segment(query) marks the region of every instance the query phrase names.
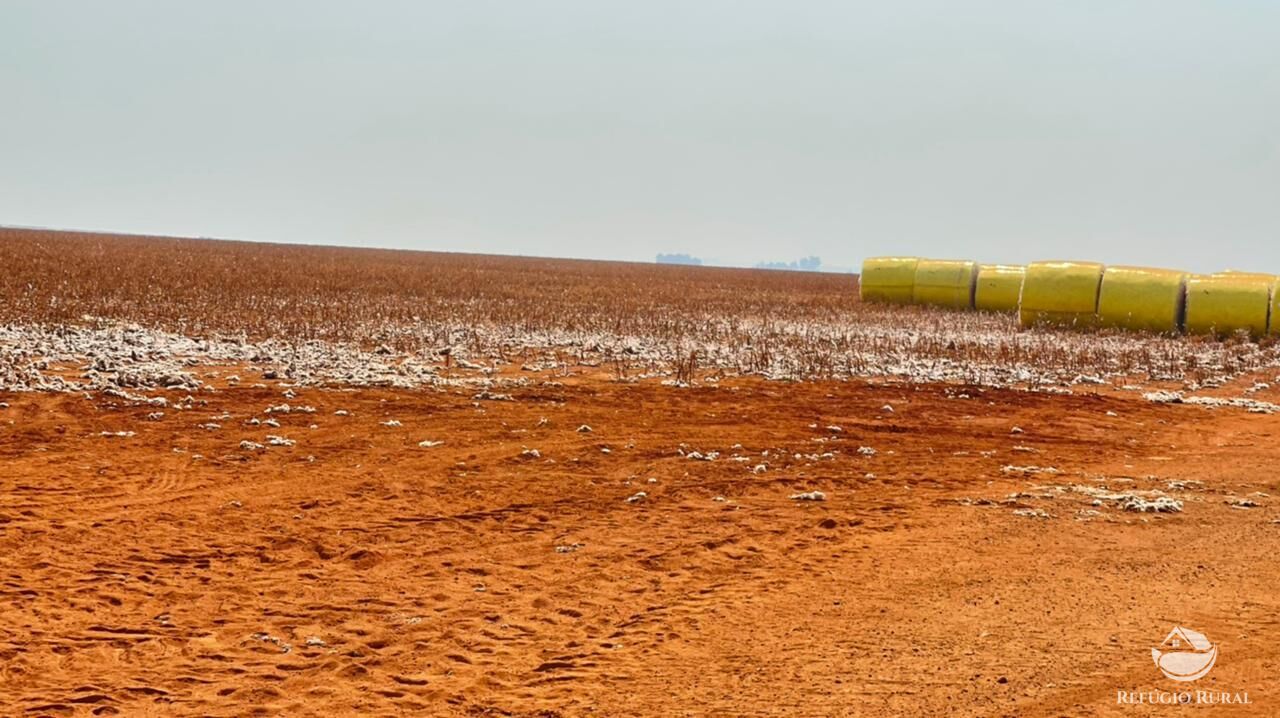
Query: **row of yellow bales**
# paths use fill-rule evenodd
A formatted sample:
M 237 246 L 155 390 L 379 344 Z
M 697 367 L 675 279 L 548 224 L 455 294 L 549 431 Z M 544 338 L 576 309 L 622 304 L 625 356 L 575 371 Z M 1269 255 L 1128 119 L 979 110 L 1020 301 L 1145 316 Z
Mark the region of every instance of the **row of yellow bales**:
M 1243 330 L 1256 337 L 1280 333 L 1280 276 L 1233 271 L 1198 276 L 1175 270 L 1105 265 L 1089 262 L 1042 261 L 1023 266 L 903 257 L 878 257 L 865 260 L 860 280 L 860 294 L 864 301 L 1018 313 L 1023 326 L 1042 324 L 1109 327 L 1161 333 L 1230 334 Z

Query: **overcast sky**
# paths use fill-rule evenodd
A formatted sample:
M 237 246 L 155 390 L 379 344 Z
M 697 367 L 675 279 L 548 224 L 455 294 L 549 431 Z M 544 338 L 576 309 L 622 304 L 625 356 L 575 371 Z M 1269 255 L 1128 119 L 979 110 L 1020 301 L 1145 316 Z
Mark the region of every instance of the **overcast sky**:
M 1073 258 L 1207 270 L 1234 267 L 1280 272 L 1280 3 L 1269 0 L 881 1 L 540 0 L 417 2 L 182 2 L 6 0 L 0 5 L 0 223 L 282 241 L 652 261 L 657 252 L 685 252 L 735 265 L 819 255 L 826 265 L 854 267 L 867 255 L 899 253 L 996 261 Z

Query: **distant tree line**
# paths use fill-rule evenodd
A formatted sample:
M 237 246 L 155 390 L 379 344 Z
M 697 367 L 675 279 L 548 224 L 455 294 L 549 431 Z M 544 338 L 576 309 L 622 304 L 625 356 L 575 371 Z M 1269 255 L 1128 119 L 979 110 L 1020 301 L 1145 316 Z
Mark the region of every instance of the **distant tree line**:
M 821 259 L 817 256 L 808 256 L 792 262 L 764 262 L 756 264 L 754 268 L 765 269 L 789 270 L 806 271 L 818 271 L 821 265 Z
M 753 266 L 758 269 L 806 271 L 820 271 L 822 262 L 819 256 L 808 256 L 792 262 L 762 262 Z M 685 265 L 694 266 L 704 266 L 704 260 L 686 253 L 658 253 L 655 260 L 659 264 Z
M 669 254 L 658 253 L 656 256 L 656 262 L 660 264 L 673 264 L 684 265 L 701 266 L 703 263 L 702 259 L 685 253 Z

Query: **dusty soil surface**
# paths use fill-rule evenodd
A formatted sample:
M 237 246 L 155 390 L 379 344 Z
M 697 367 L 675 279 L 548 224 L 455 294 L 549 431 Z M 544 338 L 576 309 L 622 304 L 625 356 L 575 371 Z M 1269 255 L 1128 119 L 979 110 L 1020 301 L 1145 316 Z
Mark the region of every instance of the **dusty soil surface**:
M 1280 712 L 1277 582 L 1280 578 L 1280 417 L 1230 408 L 1153 404 L 1132 393 L 1056 395 L 950 386 L 736 381 L 694 389 L 594 378 L 530 386 L 502 401 L 452 392 L 306 389 L 285 400 L 278 386 L 200 392 L 191 409 L 161 409 L 105 396 L 8 394 L 0 416 L 0 715 L 1071 715 L 1176 713 L 1177 706 L 1117 705 L 1117 691 L 1207 690 L 1249 694 L 1250 705 L 1223 709 L 1265 715 Z M 1216 667 L 1195 684 L 1177 684 L 1160 675 L 1150 654 L 1175 624 L 1198 630 L 1220 645 Z M 1182 502 L 1181 514 L 1127 512 L 1113 493 L 1156 491 Z M 241 448 L 242 440 L 266 444 L 272 434 L 296 445 Z M 824 492 L 825 502 L 788 498 L 810 490 Z M 294 411 L 263 413 L 286 401 Z

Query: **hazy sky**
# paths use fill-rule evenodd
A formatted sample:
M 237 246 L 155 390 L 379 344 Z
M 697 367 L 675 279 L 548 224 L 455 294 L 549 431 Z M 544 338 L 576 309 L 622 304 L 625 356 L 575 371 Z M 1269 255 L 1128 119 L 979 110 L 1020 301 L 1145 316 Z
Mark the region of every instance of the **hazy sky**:
M 5 0 L 0 6 L 0 223 L 302 242 L 645 260 L 660 252 L 684 252 L 741 265 L 818 254 L 827 265 L 856 266 L 866 255 L 904 253 L 998 261 L 1075 258 L 1209 270 L 1230 266 L 1280 272 L 1280 2 L 1266 0 L 810 2 L 541 0 L 418 2 L 230 2 Z

